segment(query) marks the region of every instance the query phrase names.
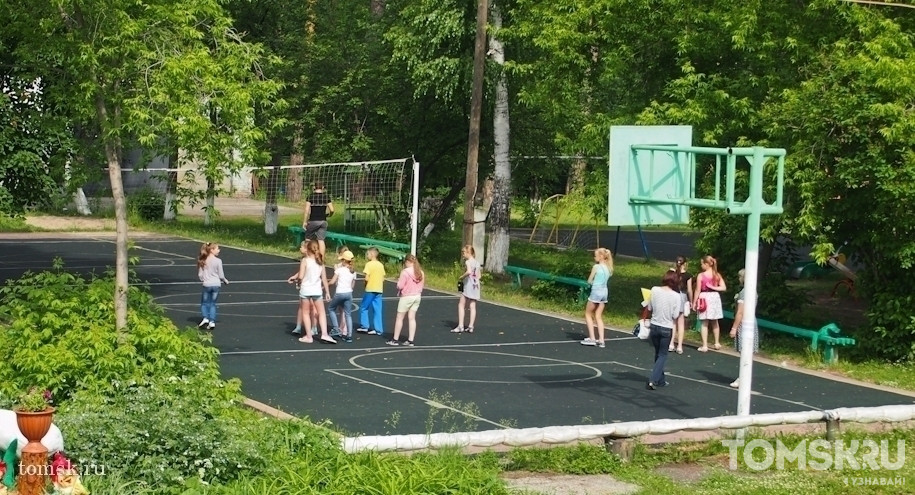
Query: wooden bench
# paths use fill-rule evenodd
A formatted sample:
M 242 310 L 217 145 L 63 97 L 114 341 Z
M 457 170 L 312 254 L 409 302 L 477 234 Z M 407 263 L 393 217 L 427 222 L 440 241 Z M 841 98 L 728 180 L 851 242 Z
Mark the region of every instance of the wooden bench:
M 761 318 L 757 318 L 757 325 L 761 329 L 779 332 L 810 340 L 810 349 L 815 352 L 820 352 L 821 345 L 825 363 L 834 363 L 838 358 L 838 347 L 845 346 L 854 346 L 857 341 L 853 338 L 840 336 L 841 330 L 836 324 L 830 323 L 817 330 L 806 329 L 775 322 Z M 729 310 L 723 310 L 724 319 L 734 320 L 734 312 Z M 700 328 L 701 323 L 697 318 L 696 325 L 696 331 Z
M 517 288 L 521 288 L 523 277 L 528 277 L 536 279 L 550 281 L 572 286 L 579 288 L 579 302 L 583 303 L 587 301 L 590 291 L 591 286 L 586 280 L 562 276 L 521 267 L 506 265 L 503 269 L 513 276 L 513 286 Z
M 358 246 L 364 249 L 371 247 L 377 248 L 380 253 L 399 260 L 405 259 L 406 254 L 410 252 L 410 245 L 393 241 L 377 240 L 365 237 L 328 231 L 325 237 L 327 241 L 331 241 L 335 243 L 337 247 L 348 245 Z M 287 227 L 295 238 L 295 246 L 298 247 L 305 238 L 305 229 L 300 226 L 295 225 Z

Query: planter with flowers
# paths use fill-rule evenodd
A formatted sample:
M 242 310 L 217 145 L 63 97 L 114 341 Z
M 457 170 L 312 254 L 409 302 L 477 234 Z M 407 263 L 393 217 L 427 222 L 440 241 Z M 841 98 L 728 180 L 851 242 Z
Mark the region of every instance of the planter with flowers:
M 51 426 L 54 409 L 51 392 L 33 387 L 21 396 L 14 407 L 20 431 L 30 444 L 35 443 L 40 443 L 42 438 L 47 434 Z
M 44 494 L 47 481 L 48 448 L 40 442 L 51 428 L 53 414 L 55 410 L 52 406 L 52 397 L 50 391 L 32 387 L 20 397 L 14 409 L 19 430 L 28 442 L 23 448 L 20 463 L 20 472 L 17 478 L 17 487 L 19 495 L 35 495 Z

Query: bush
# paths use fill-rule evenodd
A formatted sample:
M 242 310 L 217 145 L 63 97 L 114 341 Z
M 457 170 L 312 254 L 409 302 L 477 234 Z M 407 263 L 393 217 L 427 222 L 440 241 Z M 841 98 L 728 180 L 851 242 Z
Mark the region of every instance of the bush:
M 128 208 L 130 213 L 139 216 L 142 220 L 149 221 L 163 220 L 165 205 L 165 196 L 161 193 L 152 189 L 144 188 L 129 196 L 128 201 Z
M 112 280 L 100 278 L 87 279 L 61 271 L 28 274 L 0 289 L 0 320 L 6 327 L 0 334 L 0 391 L 6 395 L 17 395 L 37 383 L 50 389 L 57 400 L 65 400 L 70 394 L 83 389 L 107 389 L 115 381 L 127 382 L 157 375 L 186 377 L 203 376 L 218 380 L 217 350 L 203 344 L 196 332 L 180 333 L 159 308 L 153 305 L 151 296 L 135 286 L 129 289 L 128 331 L 121 335 L 115 331 L 113 301 L 114 285 Z M 236 391 L 226 391 L 225 397 L 233 397 Z M 60 269 L 61 263 L 56 260 L 55 265 Z
M 220 389 L 235 389 L 237 385 L 198 375 L 193 377 L 157 376 L 145 382 L 112 382 L 112 388 L 101 395 L 87 390 L 73 396 L 73 401 L 54 419 L 67 439 L 67 450 L 73 461 L 82 466 L 100 466 L 119 475 L 154 487 L 181 484 L 185 479 L 198 478 L 206 482 L 228 481 L 247 471 L 261 469 L 266 463 L 270 451 L 261 448 L 257 425 L 240 414 L 231 414 L 236 402 L 224 398 Z

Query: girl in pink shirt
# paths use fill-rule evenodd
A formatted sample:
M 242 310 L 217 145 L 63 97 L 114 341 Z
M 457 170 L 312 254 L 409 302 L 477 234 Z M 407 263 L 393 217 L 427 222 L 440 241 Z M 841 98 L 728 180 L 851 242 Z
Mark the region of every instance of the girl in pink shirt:
M 401 272 L 397 284 L 398 292 L 400 296 L 394 330 L 393 339 L 386 343 L 392 346 L 414 346 L 414 342 L 416 327 L 416 313 L 420 304 L 422 291 L 424 287 L 424 273 L 415 255 L 410 254 L 406 256 L 404 263 L 405 267 Z M 399 340 L 405 314 L 408 316 L 408 340 L 401 344 Z

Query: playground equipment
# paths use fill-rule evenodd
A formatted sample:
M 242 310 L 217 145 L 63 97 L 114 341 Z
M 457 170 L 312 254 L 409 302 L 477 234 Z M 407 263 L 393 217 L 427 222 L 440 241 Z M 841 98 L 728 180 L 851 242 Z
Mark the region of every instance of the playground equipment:
M 610 146 L 608 216 L 608 225 L 683 224 L 688 222 L 689 207 L 720 209 L 730 214 L 747 214 L 744 315 L 745 324 L 751 327 L 756 324 L 757 280 L 761 214 L 782 214 L 785 150 L 759 147 L 745 148 L 725 148 L 695 147 L 691 145 L 692 128 L 688 126 L 622 126 L 611 128 L 609 139 Z M 749 416 L 752 380 L 753 339 L 742 339 L 738 396 L 738 416 Z M 775 196 L 769 203 L 764 197 L 763 183 L 767 168 L 774 166 Z M 737 191 L 738 160 L 742 164 L 748 164 L 749 184 L 748 189 Z M 697 197 L 698 184 L 710 185 L 711 197 Z
M 599 219 L 588 213 L 580 204 L 580 195 L 573 192 L 569 194 L 555 194 L 543 200 L 530 235 L 528 241 L 549 244 L 571 246 L 577 246 L 579 234 L 589 227 L 585 224 L 593 226 L 598 245 L 594 247 L 599 247 Z M 563 231 L 562 225 L 573 221 L 575 226 L 571 234 Z M 544 235 L 543 224 L 548 223 L 552 218 L 552 225 L 549 231 Z

